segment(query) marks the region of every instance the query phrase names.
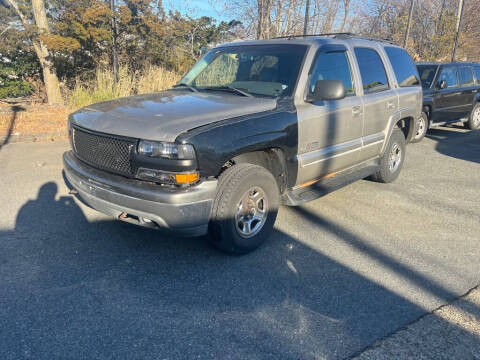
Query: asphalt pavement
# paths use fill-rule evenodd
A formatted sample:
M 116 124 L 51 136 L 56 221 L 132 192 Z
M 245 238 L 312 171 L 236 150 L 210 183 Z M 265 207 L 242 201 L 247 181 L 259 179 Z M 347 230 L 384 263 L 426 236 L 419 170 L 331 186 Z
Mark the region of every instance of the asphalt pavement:
M 354 356 L 470 290 L 480 283 L 480 132 L 469 132 L 459 127 L 433 129 L 424 142 L 407 146 L 407 159 L 400 177 L 393 184 L 380 184 L 363 180 L 300 207 L 281 207 L 274 233 L 263 247 L 248 255 L 239 257 L 225 255 L 209 245 L 205 238 L 178 238 L 111 219 L 88 208 L 69 195 L 62 177 L 61 155 L 69 143 L 8 144 L 0 149 L 0 326 L 0 359 L 339 359 Z M 459 333 L 478 341 L 478 334 L 467 330 Z M 450 326 L 458 326 L 442 318 Z

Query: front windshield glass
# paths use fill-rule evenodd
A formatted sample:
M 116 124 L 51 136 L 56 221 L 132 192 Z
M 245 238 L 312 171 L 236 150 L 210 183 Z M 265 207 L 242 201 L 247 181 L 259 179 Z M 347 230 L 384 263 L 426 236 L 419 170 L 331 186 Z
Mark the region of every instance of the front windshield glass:
M 417 67 L 421 80 L 422 86 L 425 90 L 426 89 L 430 88 L 434 79 L 438 66 L 439 65 L 418 65 Z
M 278 45 L 256 45 L 236 46 L 214 49 L 205 55 L 179 82 L 193 86 L 201 91 L 216 88 L 230 86 L 241 90 L 256 96 L 263 96 L 274 97 L 291 95 L 297 79 L 306 49 L 305 45 Z

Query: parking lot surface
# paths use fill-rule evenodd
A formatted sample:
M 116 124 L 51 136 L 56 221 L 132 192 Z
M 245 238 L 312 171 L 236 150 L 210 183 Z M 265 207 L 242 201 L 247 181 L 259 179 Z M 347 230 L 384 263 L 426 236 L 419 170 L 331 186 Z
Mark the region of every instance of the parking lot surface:
M 480 284 L 480 132 L 469 132 L 457 127 L 433 129 L 423 143 L 408 145 L 406 163 L 398 180 L 390 185 L 363 180 L 300 207 L 281 207 L 273 234 L 264 246 L 249 255 L 238 257 L 224 255 L 209 245 L 205 238 L 178 238 L 114 220 L 86 207 L 67 193 L 61 174 L 61 155 L 68 147 L 68 143 L 10 144 L 0 149 L 0 353 L 2 359 L 102 358 L 155 359 L 333 359 L 350 357 Z M 463 330 L 462 336 L 478 336 Z

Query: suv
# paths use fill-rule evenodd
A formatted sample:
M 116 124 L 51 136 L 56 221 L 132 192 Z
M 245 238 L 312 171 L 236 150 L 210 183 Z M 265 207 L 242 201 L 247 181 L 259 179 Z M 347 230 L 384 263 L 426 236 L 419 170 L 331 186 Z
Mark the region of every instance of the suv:
M 415 120 L 421 115 L 422 91 L 416 67 L 405 50 L 391 43 L 344 34 L 330 35 L 238 42 L 219 46 L 208 52 L 173 88 L 165 92 L 118 99 L 89 106 L 69 115 L 69 128 L 72 150 L 64 154 L 64 169 L 67 180 L 85 202 L 99 211 L 136 224 L 194 236 L 208 234 L 216 246 L 230 253 L 247 253 L 262 244 L 273 228 L 279 204 L 297 205 L 316 198 L 352 182 L 369 176 L 380 182 L 391 182 L 398 176 L 405 158 L 405 143 L 413 137 Z
M 473 130 L 480 128 L 480 64 L 460 62 L 453 63 L 417 63 L 417 67 L 420 75 L 423 89 L 424 103 L 422 115 L 418 120 L 417 130 L 412 142 L 417 142 L 423 139 L 429 127 L 438 126 L 461 121 L 466 128 Z

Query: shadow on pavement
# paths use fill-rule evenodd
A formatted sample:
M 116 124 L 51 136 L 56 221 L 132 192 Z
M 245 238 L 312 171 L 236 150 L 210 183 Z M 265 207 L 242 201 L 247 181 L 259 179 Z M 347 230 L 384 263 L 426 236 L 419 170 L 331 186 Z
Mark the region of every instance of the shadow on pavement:
M 278 230 L 274 232 L 267 244 L 255 252 L 241 257 L 226 256 L 212 248 L 204 238 L 184 239 L 166 236 L 155 231 L 112 220 L 90 222 L 71 197 L 56 198 L 57 186 L 50 182 L 41 187 L 36 199 L 28 202 L 19 210 L 14 231 L 0 233 L 0 314 L 1 358 L 120 358 L 283 359 L 344 358 L 424 314 L 424 310 L 409 301 Z M 324 228 L 391 269 L 416 282 L 418 286 L 449 300 L 454 294 L 362 242 L 362 239 L 336 224 L 331 224 L 302 208 L 298 208 L 298 212 L 317 225 Z
M 0 143 L 0 150 L 1 150 L 3 146 L 7 145 L 10 140 L 13 130 L 17 116 L 18 112 L 24 111 L 26 110 L 25 108 L 21 106 L 16 105 L 11 107 L 12 113 L 11 119 L 10 119 L 8 127 L 6 136 L 4 138 Z
M 474 131 L 460 130 L 458 126 L 454 126 L 453 128 L 449 127 L 441 127 L 430 129 L 427 134 L 427 137 L 437 142 L 435 149 L 442 154 L 458 159 L 479 163 L 480 163 L 480 131 Z

